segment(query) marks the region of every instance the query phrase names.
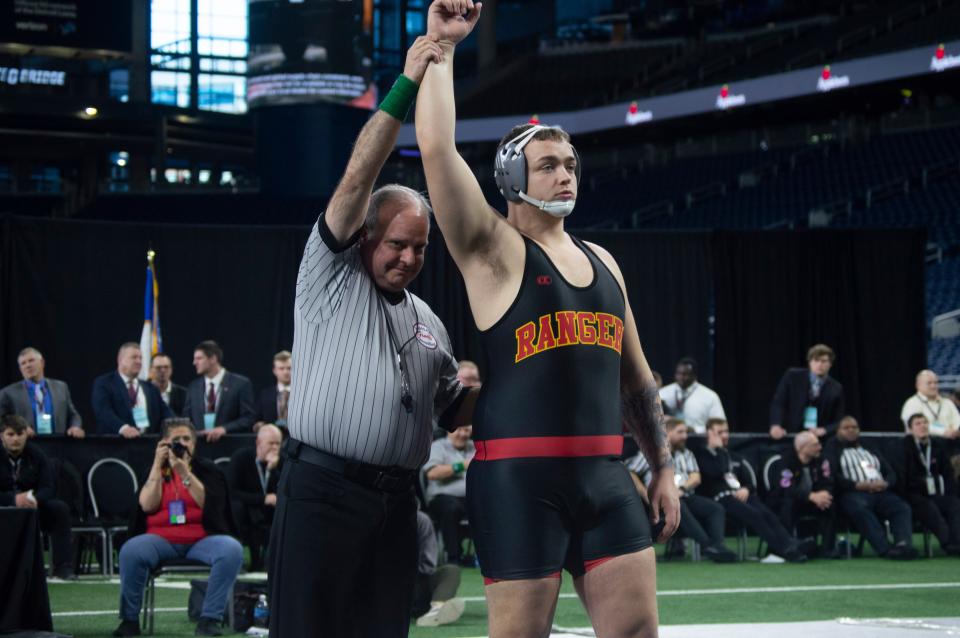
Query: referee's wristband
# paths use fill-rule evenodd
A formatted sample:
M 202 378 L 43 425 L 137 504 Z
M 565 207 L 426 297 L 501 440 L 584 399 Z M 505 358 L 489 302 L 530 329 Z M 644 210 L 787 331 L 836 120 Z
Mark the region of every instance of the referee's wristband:
M 401 74 L 398 77 L 391 89 L 378 108 L 401 122 L 406 120 L 409 110 L 415 99 L 419 88 L 416 82 Z
M 452 464 L 452 468 L 455 475 L 461 474 L 465 469 L 464 462 L 457 462 Z

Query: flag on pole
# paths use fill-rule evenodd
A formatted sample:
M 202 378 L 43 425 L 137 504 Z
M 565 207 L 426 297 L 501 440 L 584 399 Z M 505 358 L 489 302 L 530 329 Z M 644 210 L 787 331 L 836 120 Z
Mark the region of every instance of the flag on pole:
M 155 254 L 154 250 L 148 250 L 147 258 L 146 282 L 144 300 L 144 320 L 140 342 L 140 347 L 142 352 L 143 362 L 139 376 L 140 380 L 147 380 L 152 358 L 162 350 L 162 342 L 159 317 L 159 292 L 154 261 Z

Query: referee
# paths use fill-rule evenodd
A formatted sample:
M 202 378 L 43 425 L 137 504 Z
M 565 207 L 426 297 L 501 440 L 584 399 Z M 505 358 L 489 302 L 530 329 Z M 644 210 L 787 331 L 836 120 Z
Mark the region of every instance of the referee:
M 419 193 L 399 185 L 385 185 L 371 195 L 372 187 L 393 145 L 428 63 L 442 56 L 436 41 L 421 36 L 408 51 L 404 73 L 361 131 L 343 177 L 308 239 L 298 276 L 295 308 L 294 369 L 288 416 L 289 430 L 274 522 L 270 562 L 270 635 L 274 638 L 370 637 L 385 638 L 407 635 L 418 560 L 415 482 L 431 446 L 433 417 L 450 429 L 469 421 L 473 400 L 457 379 L 457 366 L 445 327 L 427 305 L 405 289 L 421 270 L 429 231 L 429 206 Z

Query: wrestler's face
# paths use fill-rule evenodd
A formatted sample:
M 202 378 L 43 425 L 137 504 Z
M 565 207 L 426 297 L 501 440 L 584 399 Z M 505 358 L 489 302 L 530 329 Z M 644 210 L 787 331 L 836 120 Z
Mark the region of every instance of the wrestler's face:
M 379 288 L 393 292 L 402 292 L 419 273 L 423 265 L 426 247 L 428 242 L 429 224 L 426 216 L 415 202 L 406 199 L 395 202 L 388 202 L 382 207 L 375 227 L 369 235 L 363 239 L 360 249 L 363 264 Z
M 576 158 L 571 145 L 567 142 L 547 140 L 533 140 L 524 147 L 524 152 L 527 162 L 527 194 L 533 198 L 546 201 L 567 201 L 576 199 L 578 185 L 576 181 Z

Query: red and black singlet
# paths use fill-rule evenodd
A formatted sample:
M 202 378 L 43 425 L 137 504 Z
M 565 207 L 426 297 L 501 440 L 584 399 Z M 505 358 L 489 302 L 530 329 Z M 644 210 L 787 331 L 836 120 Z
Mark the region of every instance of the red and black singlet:
M 591 283 L 584 287 L 570 285 L 538 244 L 524 236 L 526 257 L 522 283 L 513 304 L 495 325 L 481 333 L 485 362 L 484 382 L 475 412 L 473 437 L 477 445 L 477 460 L 525 457 L 586 456 L 619 455 L 622 447 L 620 412 L 620 369 L 626 303 L 620 286 L 606 265 L 580 240 L 570 237 L 588 258 L 594 274 Z

